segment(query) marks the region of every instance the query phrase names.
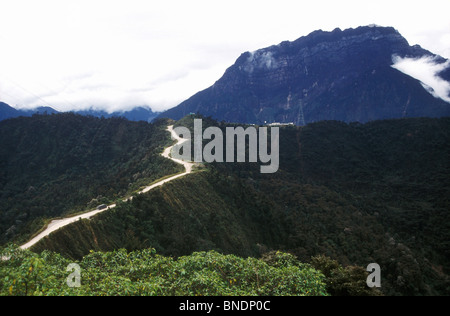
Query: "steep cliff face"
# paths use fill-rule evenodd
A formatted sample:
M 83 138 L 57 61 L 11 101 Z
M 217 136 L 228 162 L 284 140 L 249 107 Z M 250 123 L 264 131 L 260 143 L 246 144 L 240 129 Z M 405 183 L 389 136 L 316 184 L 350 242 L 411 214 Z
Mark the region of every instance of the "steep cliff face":
M 393 68 L 393 56 L 416 58 L 427 56 L 435 56 L 438 63 L 446 61 L 417 46 L 411 46 L 394 28 L 374 27 L 361 27 L 342 31 L 338 28 L 332 32 L 316 31 L 293 42 L 286 42 L 253 52 L 245 52 L 237 60 L 213 86 L 197 94 L 173 109 L 166 112 L 162 116 L 177 119 L 192 112 L 196 112 L 222 120 L 241 123 L 292 122 L 298 125 L 323 120 L 357 121 L 364 122 L 380 119 L 424 116 L 437 117 L 450 115 L 450 104 L 434 97 L 424 89 L 419 81 Z

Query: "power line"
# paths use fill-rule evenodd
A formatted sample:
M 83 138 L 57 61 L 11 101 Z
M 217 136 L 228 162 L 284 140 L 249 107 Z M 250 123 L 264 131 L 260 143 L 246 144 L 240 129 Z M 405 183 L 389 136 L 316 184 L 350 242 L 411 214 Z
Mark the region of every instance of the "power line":
M 9 78 L 2 77 L 5 79 L 10 82 L 14 85 L 28 94 L 39 100 L 43 103 L 49 107 L 53 108 L 55 107 L 41 97 L 30 91 L 19 84 L 13 80 L 12 80 Z
M 4 95 L 8 96 L 11 100 L 15 100 L 14 103 L 16 103 L 16 106 L 19 99 L 18 97 L 11 95 L 11 94 L 1 90 L 0 88 L 0 101 L 5 101 L 3 102 L 7 101 L 7 100 L 3 98 Z M 12 103 L 9 100 L 8 103 Z M 13 104 L 9 104 L 11 105 Z
M 298 122 L 300 126 L 304 126 L 306 125 L 304 115 L 303 102 L 301 99 L 299 102 L 300 106 L 299 111 L 299 115 Z
M 66 103 L 73 109 L 77 108 L 75 106 L 75 105 L 70 102 L 66 99 L 61 96 L 61 93 L 59 93 L 45 85 L 39 82 L 37 84 L 44 88 L 48 91 L 52 93 L 53 95 L 57 96 L 63 100 Z M 64 87 L 64 91 L 66 88 L 67 87 Z

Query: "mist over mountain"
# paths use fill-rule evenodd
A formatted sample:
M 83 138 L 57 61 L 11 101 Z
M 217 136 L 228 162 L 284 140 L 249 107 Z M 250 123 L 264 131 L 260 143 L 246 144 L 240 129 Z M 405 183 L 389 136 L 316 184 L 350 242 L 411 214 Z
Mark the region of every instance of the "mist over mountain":
M 87 110 L 69 111 L 80 115 L 87 116 L 91 116 L 101 118 L 123 117 L 131 121 L 143 121 L 150 122 L 156 118 L 159 114 L 158 112 L 154 112 L 148 107 L 139 106 L 127 111 L 118 111 L 111 113 L 109 113 L 103 110 L 97 110 L 92 108 Z M 16 109 L 3 102 L 0 102 L 0 121 L 11 118 L 22 117 L 30 117 L 36 114 L 47 115 L 60 113 L 60 112 L 50 107 L 39 107 L 35 109 Z
M 251 52 L 243 53 L 237 60 L 214 85 L 198 93 L 174 108 L 165 112 L 160 116 L 175 119 L 179 119 L 190 113 L 197 113 L 230 122 L 247 123 L 283 122 L 301 125 L 324 120 L 336 120 L 348 122 L 365 122 L 383 119 L 414 117 L 441 117 L 450 115 L 450 104 L 437 96 L 432 87 L 413 77 L 393 67 L 394 62 L 405 59 L 415 61 L 421 58 L 427 58 L 444 69 L 439 73 L 431 76 L 450 87 L 448 61 L 416 45 L 411 47 L 406 39 L 394 28 L 386 27 L 369 26 L 345 30 L 336 29 L 332 32 L 316 31 L 293 42 L 288 42 Z
M 0 295 L 116 295 L 120 293 L 144 295 L 215 294 L 287 295 L 308 293 L 322 281 L 319 294 L 344 295 L 367 295 L 367 263 L 378 263 L 382 270 L 382 287 L 376 295 L 448 295 L 450 287 L 450 159 L 450 61 L 417 46 L 412 46 L 395 29 L 374 26 L 328 32 L 318 31 L 294 41 L 243 54 L 212 87 L 198 93 L 178 106 L 162 114 L 144 106 L 112 113 L 93 108 L 73 113 L 61 113 L 50 107 L 22 110 L 0 103 Z M 272 174 L 262 174 L 257 163 L 208 163 L 196 165 L 192 173 L 186 174 L 182 166 L 160 155 L 174 143 L 166 126 L 193 128 L 195 118 L 201 118 L 203 128 L 216 127 L 223 133 L 241 123 L 294 122 L 279 129 L 279 171 Z M 16 251 L 15 247 L 28 241 L 56 219 L 77 215 L 113 203 L 117 206 L 88 219 L 79 220 L 48 235 L 27 251 Z M 78 261 L 83 268 L 83 286 L 75 292 L 61 285 L 67 283 L 66 265 Z M 293 271 L 300 272 L 312 282 L 301 281 Z M 324 274 L 316 281 L 316 273 L 311 266 Z M 150 183 L 154 189 L 140 194 Z M 251 146 L 247 146 L 244 157 L 250 156 Z M 292 287 L 286 282 L 286 278 L 293 278 Z M 248 265 L 234 256 L 246 258 Z M 280 293 L 277 286 L 290 291 Z
M 0 103 L 0 121 L 5 120 L 10 118 L 25 117 L 30 117 L 36 114 L 47 115 L 60 113 L 58 111 L 50 107 L 38 107 L 34 109 L 17 109 L 8 105 L 8 104 L 1 102 Z

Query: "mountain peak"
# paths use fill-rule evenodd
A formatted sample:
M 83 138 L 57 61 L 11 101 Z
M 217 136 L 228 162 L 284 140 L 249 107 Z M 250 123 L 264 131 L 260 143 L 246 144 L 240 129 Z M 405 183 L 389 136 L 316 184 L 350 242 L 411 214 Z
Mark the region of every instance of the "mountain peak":
M 404 58 L 439 57 L 417 46 L 410 46 L 407 40 L 393 27 L 383 27 L 371 25 L 345 30 L 337 28 L 330 32 L 318 30 L 291 42 L 288 41 L 252 52 L 245 52 L 237 60 L 213 86 L 198 93 L 178 106 L 162 114 L 161 116 L 178 119 L 192 112 L 231 122 L 264 124 L 273 122 L 294 123 L 299 125 L 322 120 L 336 120 L 348 122 L 365 122 L 373 120 L 420 116 L 437 117 L 450 116 L 450 106 L 444 101 L 433 96 L 422 86 L 421 82 L 393 68 L 393 56 Z
M 405 47 L 409 47 L 408 43 L 397 30 L 391 27 L 369 26 L 355 28 L 342 31 L 339 27 L 330 32 L 319 30 L 313 32 L 292 42 L 288 41 L 252 52 L 246 52 L 237 60 L 236 65 L 239 65 L 241 70 L 251 72 L 256 68 L 270 70 L 277 67 L 277 58 L 283 55 L 302 54 L 302 58 L 311 58 L 320 53 L 327 55 L 335 54 L 342 50 L 355 45 L 365 45 L 382 46 L 377 41 L 383 41 L 383 45 L 388 45 L 391 49 L 388 59 L 391 59 L 392 53 L 403 55 Z M 417 50 L 422 48 L 418 47 L 412 47 Z

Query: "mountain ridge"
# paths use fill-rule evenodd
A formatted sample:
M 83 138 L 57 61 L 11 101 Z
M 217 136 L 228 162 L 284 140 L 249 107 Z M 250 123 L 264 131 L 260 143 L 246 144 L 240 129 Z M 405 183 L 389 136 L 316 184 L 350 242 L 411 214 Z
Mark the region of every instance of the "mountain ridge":
M 271 250 L 289 251 L 305 263 L 313 255 L 325 254 L 345 265 L 365 266 L 374 261 L 383 268 L 383 293 L 390 295 L 442 295 L 448 288 L 448 230 L 449 162 L 447 158 L 449 152 L 450 118 L 435 119 L 419 118 L 379 121 L 363 124 L 349 124 L 331 121 L 319 122 L 302 127 L 288 126 L 280 128 L 280 170 L 275 174 L 260 174 L 258 164 L 244 163 L 215 163 L 206 165 L 202 172 L 194 173 L 120 205 L 112 211 L 101 214 L 89 221 L 81 221 L 65 228 L 42 240 L 31 250 L 38 252 L 45 250 L 55 251 L 73 259 L 80 259 L 92 251 L 110 251 L 121 248 L 132 250 L 154 247 L 159 254 L 177 257 L 200 251 L 212 250 L 247 257 L 258 257 Z M 230 124 L 205 120 L 204 126 L 215 126 L 225 130 Z M 439 272 L 433 267 L 441 267 Z
M 420 81 L 392 68 L 394 55 L 406 58 L 433 57 L 438 64 L 447 60 L 416 45 L 410 46 L 408 42 L 398 31 L 391 27 L 360 27 L 355 29 L 341 30 L 336 28 L 333 32 L 315 31 L 292 42 L 288 41 L 252 52 L 246 52 L 240 55 L 234 64 L 226 70 L 223 76 L 210 87 L 197 93 L 176 107 L 162 113 L 160 117 L 179 119 L 190 113 L 197 113 L 220 120 L 239 123 L 266 123 L 279 122 L 300 125 L 323 120 L 338 120 L 348 122 L 366 122 L 374 120 L 409 117 L 441 117 L 450 115 L 450 104 L 434 97 L 422 87 Z M 442 76 L 444 80 L 450 71 L 445 70 Z
M 99 118 L 104 117 L 104 118 L 123 117 L 131 121 L 142 121 L 151 122 L 158 116 L 159 112 L 153 112 L 151 108 L 143 106 L 137 106 L 129 110 L 117 111 L 110 113 L 104 110 L 98 110 L 91 108 L 84 110 L 63 111 L 61 112 L 49 107 L 39 107 L 32 109 L 17 109 L 5 103 L 0 102 L 0 121 L 11 118 L 15 118 L 23 116 L 27 118 L 36 114 L 46 115 L 62 113 L 73 113 L 85 116 L 91 116 Z
M 10 118 L 14 118 L 20 116 L 20 115 L 19 111 L 5 103 L 1 102 L 0 103 L 0 121 Z
M 144 122 L 134 122 L 121 118 L 104 119 L 67 113 L 52 115 L 35 115 L 31 117 L 21 117 L 0 122 L 0 243 L 12 241 L 20 243 L 45 225 L 45 219 L 62 217 L 76 213 L 84 212 L 103 204 L 112 204 L 117 198 L 128 195 L 140 187 L 170 174 L 176 173 L 181 170 L 175 163 L 159 155 L 165 147 L 172 142 L 166 130 L 167 123 L 161 120 L 152 124 Z

